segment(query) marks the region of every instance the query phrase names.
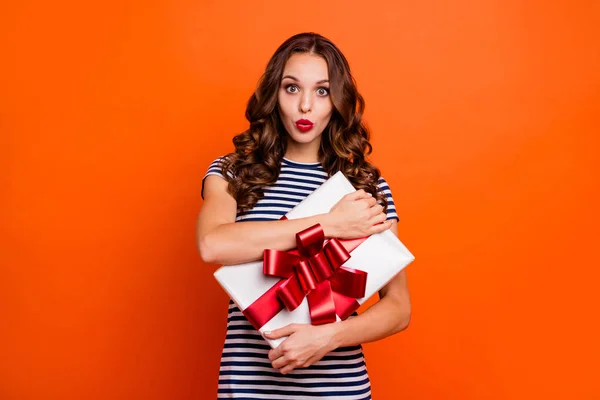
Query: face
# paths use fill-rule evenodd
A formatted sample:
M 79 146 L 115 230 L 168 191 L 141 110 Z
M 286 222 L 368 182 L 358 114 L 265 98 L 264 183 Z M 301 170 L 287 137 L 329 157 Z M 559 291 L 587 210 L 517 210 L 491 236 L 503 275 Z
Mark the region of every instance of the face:
M 299 53 L 291 56 L 285 65 L 278 94 L 278 106 L 281 119 L 291 142 L 298 145 L 319 144 L 322 133 L 328 124 L 332 114 L 333 106 L 330 98 L 328 69 L 326 61 L 322 57 L 305 53 Z

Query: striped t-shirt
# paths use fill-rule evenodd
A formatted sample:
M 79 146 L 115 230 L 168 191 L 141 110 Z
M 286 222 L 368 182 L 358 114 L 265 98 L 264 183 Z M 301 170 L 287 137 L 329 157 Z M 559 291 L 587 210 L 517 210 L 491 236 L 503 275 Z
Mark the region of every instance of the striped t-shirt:
M 218 386 L 218 399 L 234 398 L 238 399 L 299 400 L 311 399 L 334 400 L 364 400 L 371 399 L 370 382 L 361 346 L 342 347 L 331 352 L 310 367 L 294 369 L 291 373 L 284 375 L 272 367 L 268 354 L 270 347 L 260 334 L 250 323 L 235 304 L 230 299 L 227 323 L 227 331 L 222 353 Z M 283 158 L 279 178 L 274 185 L 264 188 L 264 198 L 260 199 L 251 210 L 237 213 L 236 222 L 278 220 L 328 179 L 326 172 L 319 163 L 300 163 Z M 398 219 L 390 188 L 384 179 L 380 178 L 377 186 L 385 193 L 388 202 L 387 219 Z M 216 175 L 223 177 L 220 168 L 220 157 L 210 165 L 205 176 Z

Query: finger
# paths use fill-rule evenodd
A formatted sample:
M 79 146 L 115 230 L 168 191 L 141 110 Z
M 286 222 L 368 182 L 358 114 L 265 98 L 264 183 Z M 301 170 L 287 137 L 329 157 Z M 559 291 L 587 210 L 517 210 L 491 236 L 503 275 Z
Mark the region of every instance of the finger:
M 387 220 L 387 215 L 380 211 L 379 212 L 373 215 L 369 218 L 369 223 L 371 223 L 373 225 L 379 224 Z
M 295 324 L 290 324 L 286 326 L 272 331 L 266 331 L 263 333 L 264 337 L 268 338 L 269 339 L 277 339 L 283 337 L 288 336 L 295 332 L 297 329 L 297 325 Z
M 280 369 L 286 367 L 289 363 L 289 361 L 284 357 L 280 357 L 273 361 L 272 364 L 273 368 L 276 369 Z
M 373 197 L 365 197 L 363 198 L 357 199 L 356 201 L 361 203 L 361 204 L 364 208 L 369 209 L 373 207 L 377 204 L 377 199 Z
M 283 355 L 283 352 L 280 345 L 278 347 L 269 351 L 268 355 L 268 359 L 271 361 L 273 361 L 279 358 Z
M 369 235 L 371 235 L 383 232 L 391 228 L 393 222 L 393 218 L 382 223 L 376 224 L 372 226 L 369 230 Z
M 371 207 L 370 206 L 369 213 L 370 217 L 372 218 L 376 216 L 381 214 L 386 215 L 382 213 L 383 211 L 383 206 L 379 204 L 376 204 Z
M 293 364 L 289 364 L 284 367 L 284 368 L 280 370 L 280 373 L 284 375 L 293 371 L 295 367 L 294 366 Z
M 377 198 L 375 197 L 371 197 L 367 199 L 367 204 L 368 202 L 369 207 L 372 207 L 377 204 Z
M 288 344 L 286 339 L 278 346 L 274 349 L 270 349 L 268 357 L 271 361 L 278 359 L 278 358 L 283 356 L 286 351 Z
M 346 196 L 348 200 L 356 200 L 364 198 L 367 198 L 371 196 L 371 194 L 366 192 L 362 189 L 360 189 L 347 195 Z
M 273 361 L 277 359 L 280 355 L 281 351 L 280 350 L 276 350 L 280 347 L 274 349 L 270 349 L 269 353 L 268 354 L 268 359 L 271 361 Z

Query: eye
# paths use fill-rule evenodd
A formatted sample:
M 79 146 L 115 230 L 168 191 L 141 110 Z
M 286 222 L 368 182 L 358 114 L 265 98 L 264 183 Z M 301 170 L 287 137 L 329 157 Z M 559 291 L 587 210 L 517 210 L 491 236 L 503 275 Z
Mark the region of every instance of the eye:
M 285 86 L 285 90 L 289 93 L 296 93 L 298 89 L 297 85 L 293 84 L 292 84 Z M 291 90 L 294 89 L 296 90 Z
M 321 87 L 317 89 L 317 93 L 321 96 L 327 96 L 329 93 L 330 92 L 328 88 L 324 87 Z

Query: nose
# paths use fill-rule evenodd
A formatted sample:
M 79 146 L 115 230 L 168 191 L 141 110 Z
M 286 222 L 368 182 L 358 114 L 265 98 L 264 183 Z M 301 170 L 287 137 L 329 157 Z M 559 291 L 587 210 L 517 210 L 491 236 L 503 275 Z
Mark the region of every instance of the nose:
M 313 100 L 310 92 L 309 91 L 305 91 L 301 97 L 299 107 L 301 112 L 304 113 L 308 113 L 312 108 L 312 104 Z

